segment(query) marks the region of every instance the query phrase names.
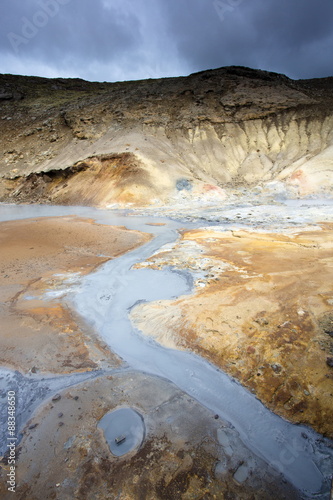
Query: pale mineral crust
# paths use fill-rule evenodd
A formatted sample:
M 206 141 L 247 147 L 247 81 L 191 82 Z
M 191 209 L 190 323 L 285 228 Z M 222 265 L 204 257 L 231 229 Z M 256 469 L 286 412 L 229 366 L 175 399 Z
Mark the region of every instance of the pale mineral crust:
M 333 327 L 332 305 L 333 301 L 333 268 L 332 263 L 333 249 L 332 224 L 324 223 L 317 229 L 307 230 L 297 229 L 285 234 L 257 232 L 241 230 L 221 232 L 208 229 L 187 231 L 178 245 L 169 251 L 159 253 L 140 266 L 187 268 L 202 275 L 197 278 L 195 292 L 192 296 L 185 296 L 173 301 L 163 301 L 138 305 L 131 313 L 132 321 L 146 334 L 169 347 L 194 351 L 216 364 L 254 393 L 271 409 L 291 421 L 309 424 L 318 431 L 329 436 L 333 435 L 332 418 L 333 372 L 329 362 L 333 349 L 332 333 Z

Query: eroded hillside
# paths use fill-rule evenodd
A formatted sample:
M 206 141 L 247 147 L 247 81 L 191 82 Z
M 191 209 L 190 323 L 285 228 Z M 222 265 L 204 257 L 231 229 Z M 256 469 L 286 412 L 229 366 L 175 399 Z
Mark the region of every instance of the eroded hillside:
M 99 205 L 130 204 L 138 205 L 171 203 L 185 199 L 223 200 L 230 190 L 241 187 L 269 189 L 277 184 L 291 196 L 304 196 L 315 193 L 332 193 L 333 177 L 333 78 L 302 81 L 293 81 L 282 75 L 237 67 L 230 67 L 198 73 L 187 77 L 115 83 L 93 83 L 75 79 L 50 79 L 4 75 L 0 75 L 0 173 L 1 177 L 0 196 L 2 201 L 39 201 L 57 203 L 74 203 Z

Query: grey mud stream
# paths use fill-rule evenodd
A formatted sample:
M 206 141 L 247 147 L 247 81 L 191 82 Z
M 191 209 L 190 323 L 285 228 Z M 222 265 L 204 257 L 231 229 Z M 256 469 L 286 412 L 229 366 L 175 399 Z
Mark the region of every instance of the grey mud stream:
M 231 423 L 238 432 L 245 445 L 277 470 L 298 489 L 305 498 L 329 499 L 330 477 L 333 466 L 333 450 L 330 442 L 307 427 L 292 424 L 273 414 L 252 394 L 220 370 L 201 358 L 188 352 L 180 352 L 162 347 L 133 327 L 128 317 L 129 312 L 138 302 L 168 299 L 191 293 L 193 280 L 190 274 L 166 268 L 160 271 L 145 269 L 131 269 L 133 265 L 146 259 L 164 245 L 178 239 L 178 228 L 199 227 L 199 223 L 146 216 L 139 216 L 76 207 L 0 206 L 0 220 L 18 219 L 32 217 L 74 214 L 92 217 L 99 223 L 125 226 L 130 229 L 153 233 L 155 238 L 143 246 L 106 263 L 94 273 L 82 278 L 80 285 L 67 295 L 66 301 L 70 301 L 87 322 L 93 326 L 108 345 L 117 354 L 133 369 L 169 380 L 209 409 Z M 293 210 L 293 221 L 315 223 L 311 216 L 316 214 L 311 206 L 307 210 L 300 206 Z M 266 206 L 267 222 L 272 230 L 276 206 L 271 210 Z M 166 226 L 147 226 L 148 222 L 164 222 Z M 238 226 L 246 226 L 245 215 L 243 220 L 237 221 Z M 224 222 L 213 222 L 223 230 Z M 281 224 L 281 220 L 277 214 L 276 224 Z M 200 226 L 209 225 L 208 220 L 204 225 L 201 219 Z M 238 208 L 237 213 L 242 213 L 242 208 Z

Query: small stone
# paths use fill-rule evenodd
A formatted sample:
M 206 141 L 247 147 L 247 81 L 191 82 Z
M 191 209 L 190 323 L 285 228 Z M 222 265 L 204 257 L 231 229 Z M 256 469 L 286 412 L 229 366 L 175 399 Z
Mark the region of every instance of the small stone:
M 214 417 L 214 419 L 217 419 L 215 420 L 219 419 L 219 415 L 216 414 Z
M 38 425 L 37 423 L 35 424 L 33 424 L 29 426 L 29 430 L 31 430 L 35 429 Z
M 303 391 L 306 396 L 310 396 L 310 393 L 306 390 Z
M 265 317 L 258 317 L 260 318 L 255 318 L 257 319 L 253 320 L 261 326 L 266 326 L 270 323 L 269 322 Z
M 64 422 L 59 422 L 58 426 L 59 424 L 59 428 L 60 427 L 64 425 Z
M 275 373 L 280 373 L 282 369 L 282 367 L 278 364 L 272 364 L 271 367 Z
M 64 445 L 64 449 L 66 449 L 67 450 L 71 448 L 76 438 L 76 436 L 72 436 L 72 437 L 68 439 Z
M 60 400 L 61 398 L 60 394 L 56 394 L 52 399 L 52 401 L 54 401 L 55 402 Z
M 38 370 L 37 367 L 33 366 L 31 369 L 32 374 L 33 373 L 37 373 Z
M 225 465 L 221 462 L 217 462 L 215 469 L 215 474 L 217 477 L 226 475 L 228 471 Z
M 248 477 L 249 473 L 249 469 L 247 465 L 243 464 L 237 469 L 233 477 L 238 484 L 241 484 L 245 482 Z
M 328 357 L 326 361 L 326 363 L 328 366 L 333 368 L 333 359 L 332 357 Z
M 76 401 L 80 398 L 77 396 L 75 396 L 74 399 Z
M 59 418 L 63 417 L 63 413 L 61 411 L 58 415 L 58 419 Z

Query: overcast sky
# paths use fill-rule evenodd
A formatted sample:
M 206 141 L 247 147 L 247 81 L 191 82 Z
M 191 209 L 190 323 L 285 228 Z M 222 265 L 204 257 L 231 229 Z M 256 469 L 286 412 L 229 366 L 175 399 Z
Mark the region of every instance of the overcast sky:
M 333 0 L 1 0 L 0 39 L 0 73 L 7 73 L 53 77 L 79 77 L 89 80 L 110 81 L 185 75 L 198 71 L 230 65 L 239 65 L 279 72 L 296 79 L 329 76 L 333 76 Z

